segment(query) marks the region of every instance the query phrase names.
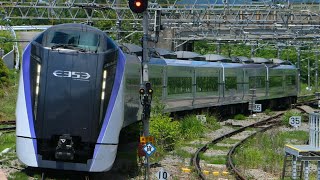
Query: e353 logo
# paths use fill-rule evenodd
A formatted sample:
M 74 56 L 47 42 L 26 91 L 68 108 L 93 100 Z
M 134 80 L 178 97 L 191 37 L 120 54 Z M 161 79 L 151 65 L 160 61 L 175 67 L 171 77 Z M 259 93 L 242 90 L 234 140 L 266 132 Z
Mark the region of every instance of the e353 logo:
M 64 78 L 72 78 L 74 80 L 89 81 L 90 75 L 89 73 L 85 72 L 68 71 L 59 70 L 55 70 L 53 73 L 54 76 Z

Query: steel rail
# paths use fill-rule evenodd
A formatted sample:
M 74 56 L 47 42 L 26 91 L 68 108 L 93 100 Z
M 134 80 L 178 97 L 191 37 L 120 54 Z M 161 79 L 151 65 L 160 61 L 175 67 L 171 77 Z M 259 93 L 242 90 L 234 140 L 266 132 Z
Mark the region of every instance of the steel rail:
M 250 138 L 256 135 L 257 134 L 265 131 L 272 128 L 274 126 L 278 124 L 280 122 L 276 122 L 266 127 L 261 129 L 261 130 L 255 132 L 249 136 L 242 140 L 232 147 L 230 151 L 228 152 L 227 156 L 228 158 L 227 163 L 227 167 L 232 170 L 235 174 L 237 179 L 245 180 L 246 179 L 241 173 L 235 166 L 233 163 L 232 158 L 232 157 L 235 152 L 236 148 L 243 144 L 245 142 Z
M 16 121 L 14 120 L 7 120 L 5 121 L 0 121 L 0 125 L 15 125 L 16 123 Z
M 11 125 L 13 126 L 4 127 L 0 127 L 0 132 L 5 131 L 3 132 L 14 131 L 16 129 L 16 125 L 15 127 L 16 121 L 14 120 L 8 120 L 4 121 L 0 121 L 0 125 Z
M 0 128 L 0 131 L 12 131 L 16 129 L 16 126 L 11 126 L 9 127 L 4 127 Z
M 197 150 L 195 154 L 192 158 L 192 163 L 195 168 L 196 172 L 199 176 L 202 179 L 206 179 L 206 176 L 202 173 L 201 168 L 199 163 L 200 161 L 200 157 L 199 159 L 200 152 L 204 152 L 210 147 L 207 147 L 211 144 L 215 144 L 220 141 L 221 141 L 226 138 L 228 138 L 245 130 L 249 128 L 255 127 L 263 125 L 270 123 L 275 123 L 275 121 L 271 121 L 274 119 L 284 114 L 284 112 L 281 112 L 281 113 L 263 120 L 256 123 L 251 124 L 247 126 L 241 127 L 243 128 L 238 129 L 226 134 L 219 137 L 206 144 Z

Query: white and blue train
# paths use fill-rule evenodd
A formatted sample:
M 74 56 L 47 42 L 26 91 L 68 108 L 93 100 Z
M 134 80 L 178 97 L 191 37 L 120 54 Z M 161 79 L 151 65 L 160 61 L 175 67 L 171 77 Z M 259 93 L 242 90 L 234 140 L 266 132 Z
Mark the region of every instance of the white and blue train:
M 140 120 L 141 108 L 138 91 L 140 87 L 141 65 L 138 55 L 125 52 L 111 39 L 103 32 L 93 27 L 82 24 L 63 24 L 61 25 L 53 26 L 40 34 L 24 50 L 19 86 L 16 114 L 16 142 L 17 154 L 20 161 L 29 166 L 36 167 L 83 171 L 98 172 L 110 170 L 115 160 L 119 139 L 120 130 L 134 122 Z M 275 104 L 289 104 L 295 101 L 297 96 L 297 69 L 291 64 L 246 63 L 239 58 L 237 62 L 228 62 L 221 58 L 217 61 L 211 56 L 194 58 L 198 60 L 184 60 L 178 59 L 177 54 L 162 54 L 157 53 L 150 59 L 150 80 L 153 85 L 154 93 L 166 106 L 165 111 L 170 112 L 226 106 L 231 104 L 238 108 L 247 108 L 250 100 L 249 89 L 256 88 L 257 99 L 267 106 Z

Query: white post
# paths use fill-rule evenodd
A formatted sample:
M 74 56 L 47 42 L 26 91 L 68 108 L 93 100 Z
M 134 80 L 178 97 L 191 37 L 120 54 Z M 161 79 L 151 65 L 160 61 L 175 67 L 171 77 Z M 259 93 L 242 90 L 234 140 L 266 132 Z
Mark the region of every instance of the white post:
M 308 180 L 309 176 L 309 161 L 305 161 L 304 164 L 305 168 L 304 169 L 304 180 Z
M 296 180 L 295 179 L 297 178 L 297 157 L 295 156 L 293 156 L 292 163 L 292 179 Z

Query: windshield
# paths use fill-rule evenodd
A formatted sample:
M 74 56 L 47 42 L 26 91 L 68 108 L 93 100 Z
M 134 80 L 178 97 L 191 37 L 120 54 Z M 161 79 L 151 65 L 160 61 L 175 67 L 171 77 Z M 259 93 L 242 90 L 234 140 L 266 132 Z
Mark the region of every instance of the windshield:
M 100 45 L 99 35 L 91 32 L 86 32 L 71 30 L 55 30 L 57 31 L 50 32 L 48 35 L 47 43 L 47 47 L 55 48 L 60 47 L 64 48 L 73 47 L 77 47 L 82 50 L 91 51 L 98 51 L 99 43 Z

